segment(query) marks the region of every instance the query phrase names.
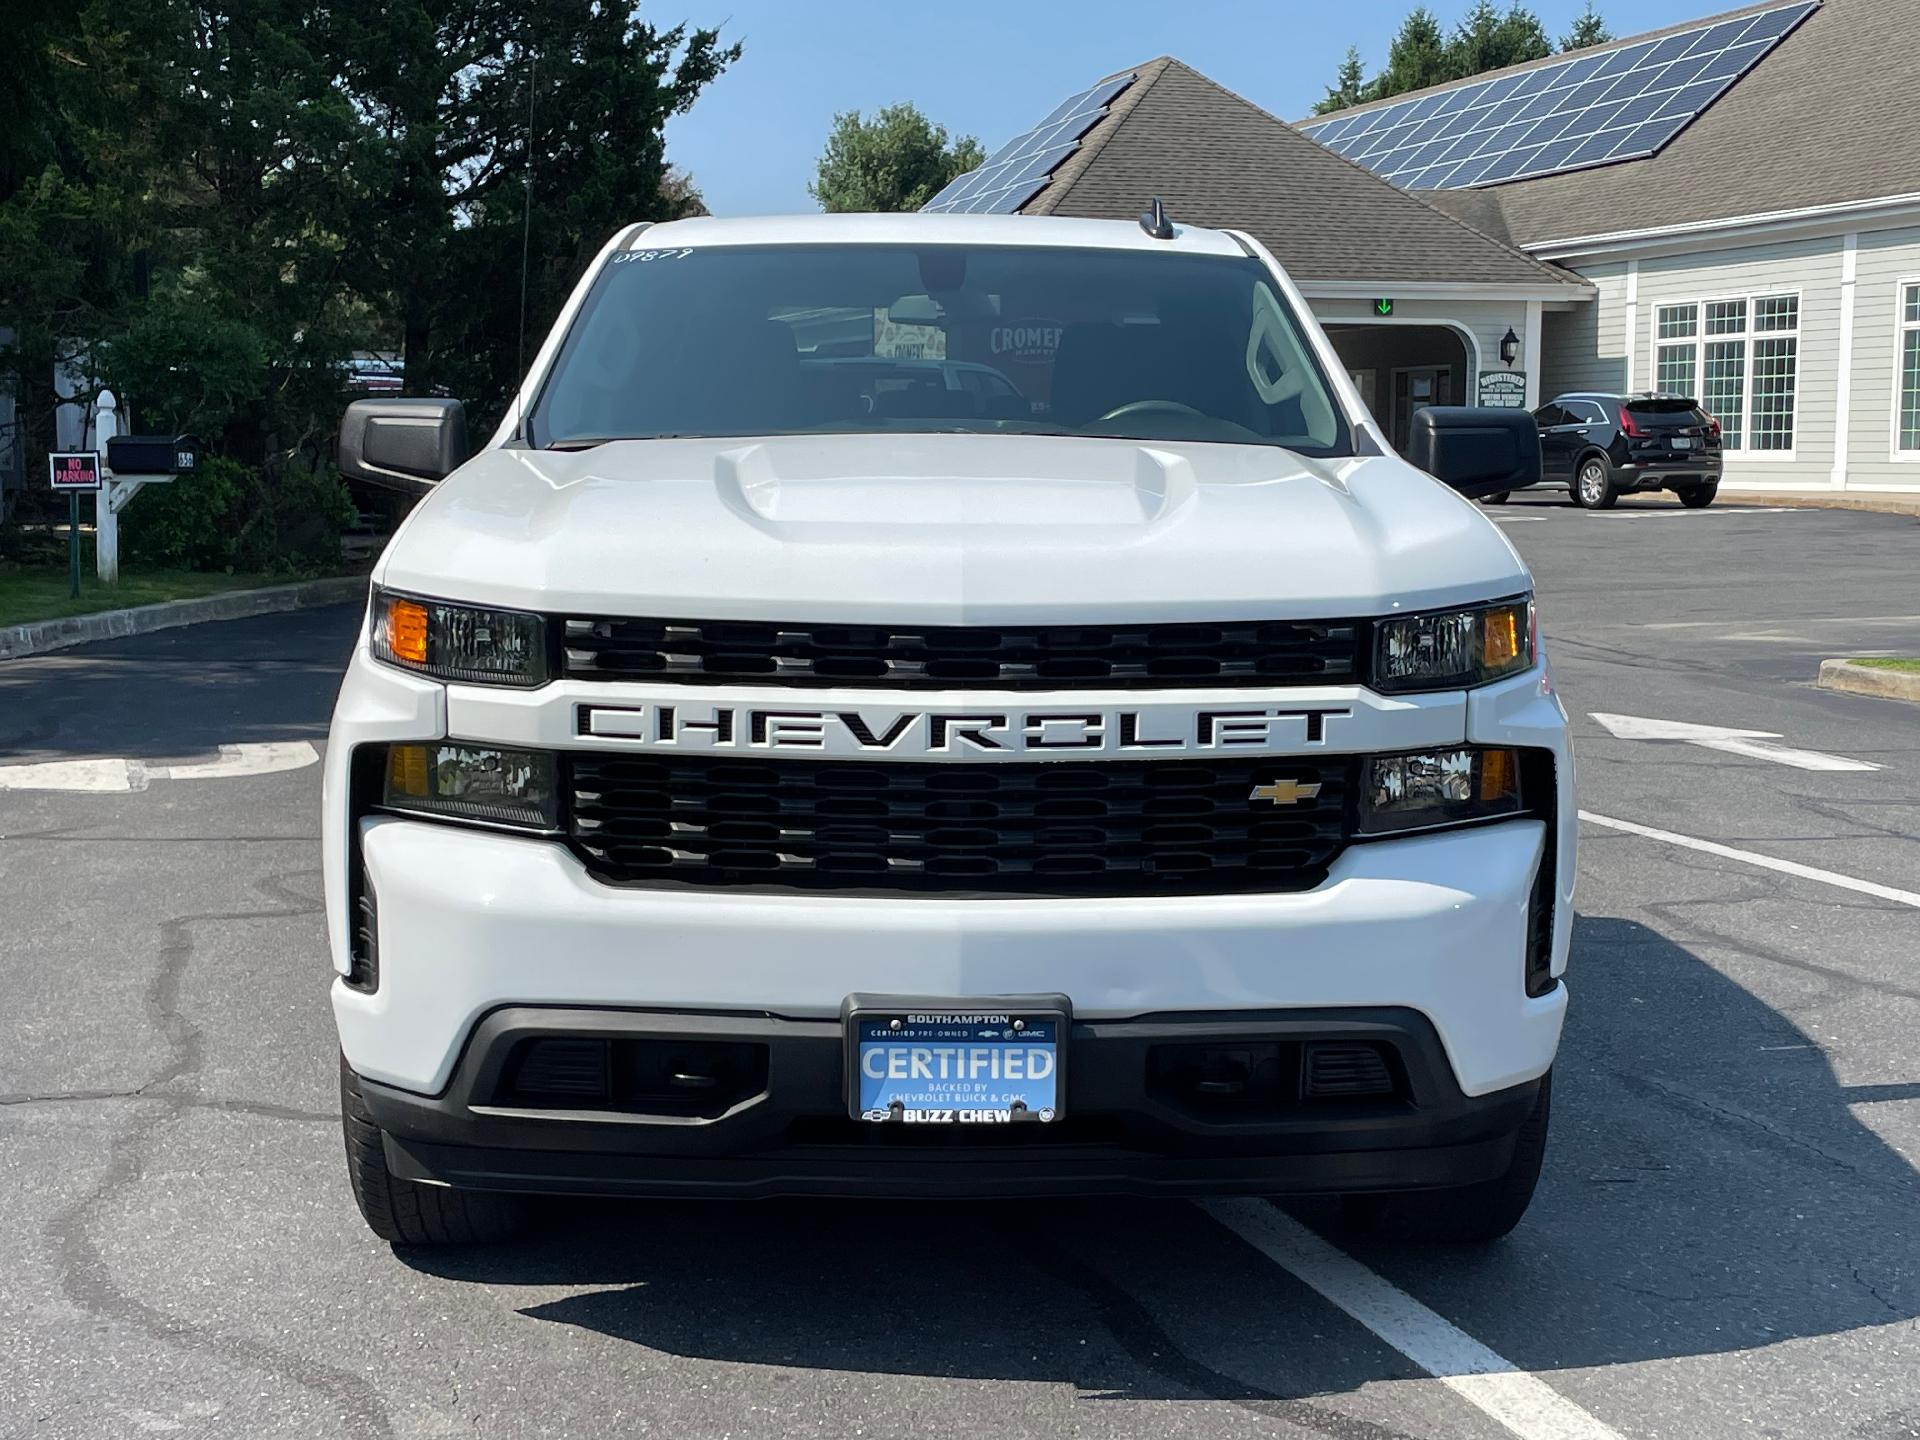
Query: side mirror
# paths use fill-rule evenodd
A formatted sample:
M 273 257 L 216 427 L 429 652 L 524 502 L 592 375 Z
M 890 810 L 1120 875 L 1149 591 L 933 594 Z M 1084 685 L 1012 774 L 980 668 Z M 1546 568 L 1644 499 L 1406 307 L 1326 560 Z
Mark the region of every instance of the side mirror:
M 1542 468 L 1538 425 L 1525 409 L 1473 407 L 1428 407 L 1413 414 L 1405 459 L 1471 500 L 1540 483 Z
M 354 401 L 347 408 L 340 432 L 338 462 L 342 475 L 378 486 L 419 494 L 440 480 L 468 458 L 469 450 L 464 406 L 457 400 L 433 398 L 377 398 Z

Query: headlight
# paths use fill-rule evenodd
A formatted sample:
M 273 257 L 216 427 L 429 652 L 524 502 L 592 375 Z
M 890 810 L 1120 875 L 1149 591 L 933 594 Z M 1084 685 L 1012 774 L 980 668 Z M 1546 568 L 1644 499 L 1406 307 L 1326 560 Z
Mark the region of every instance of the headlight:
M 555 756 L 546 752 L 499 749 L 437 742 L 391 746 L 387 753 L 383 789 L 383 808 L 394 811 L 550 832 L 559 829 L 559 799 Z
M 1432 828 L 1521 813 L 1522 807 L 1519 753 L 1512 749 L 1466 749 L 1372 757 L 1366 763 L 1360 808 L 1359 831 L 1366 836 Z
M 376 591 L 373 598 L 372 645 L 376 657 L 389 663 L 440 679 L 536 687 L 547 680 L 546 627 L 541 617 L 523 612 L 457 605 Z
M 1470 688 L 1532 667 L 1535 649 L 1532 599 L 1526 597 L 1492 605 L 1387 619 L 1375 623 L 1374 688 L 1385 693 Z

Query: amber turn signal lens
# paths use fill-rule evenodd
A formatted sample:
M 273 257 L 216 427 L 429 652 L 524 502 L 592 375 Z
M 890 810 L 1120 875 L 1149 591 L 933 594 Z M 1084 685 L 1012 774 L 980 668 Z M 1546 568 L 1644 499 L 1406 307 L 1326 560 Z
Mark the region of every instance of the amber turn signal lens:
M 425 666 L 428 660 L 429 617 L 427 607 L 416 601 L 396 597 L 389 599 L 385 614 L 386 649 L 393 658 L 407 663 Z
M 1489 610 L 1484 614 L 1483 665 L 1487 671 L 1497 673 L 1504 670 L 1522 655 L 1522 638 L 1520 607 L 1512 606 Z
M 388 777 L 388 794 L 427 799 L 429 792 L 429 768 L 427 747 L 420 745 L 395 745 L 389 750 Z
M 1510 749 L 1489 749 L 1481 752 L 1476 798 L 1485 804 L 1519 796 L 1518 754 Z

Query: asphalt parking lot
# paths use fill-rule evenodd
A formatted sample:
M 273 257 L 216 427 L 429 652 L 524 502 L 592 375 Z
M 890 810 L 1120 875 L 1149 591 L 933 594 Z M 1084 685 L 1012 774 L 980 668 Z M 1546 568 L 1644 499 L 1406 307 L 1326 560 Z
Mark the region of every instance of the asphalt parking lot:
M 1584 824 L 1571 993 L 1546 1174 L 1535 1208 L 1510 1240 L 1482 1252 L 1411 1249 L 1344 1236 L 1323 1207 L 1128 1203 L 960 1206 L 565 1204 L 532 1242 L 492 1252 L 397 1252 L 372 1239 L 352 1208 L 340 1153 L 317 850 L 318 768 L 333 688 L 359 617 L 346 608 L 196 627 L 0 665 L 0 765 L 66 764 L 84 790 L 0 790 L 0 1198 L 0 1436 L 979 1436 L 1679 1437 L 1920 1437 L 1920 707 L 1812 689 L 1822 657 L 1920 650 L 1920 519 L 1852 512 L 1628 503 L 1599 514 L 1526 497 L 1492 512 L 1535 569 L 1553 673 L 1574 721 Z M 1623 718 L 1745 731 L 1746 750 L 1651 738 Z M 219 745 L 277 746 L 258 767 L 223 764 Z M 1807 768 L 1771 746 L 1858 762 L 1856 768 Z

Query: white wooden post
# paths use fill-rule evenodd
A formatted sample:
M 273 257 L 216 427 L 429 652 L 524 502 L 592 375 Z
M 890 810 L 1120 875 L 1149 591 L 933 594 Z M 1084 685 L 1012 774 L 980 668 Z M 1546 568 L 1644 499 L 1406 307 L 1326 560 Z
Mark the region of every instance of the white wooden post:
M 111 470 L 105 470 L 105 457 L 110 439 L 120 434 L 116 398 L 110 390 L 103 390 L 97 400 L 95 448 L 101 455 L 107 483 L 96 494 L 96 561 L 98 578 L 103 585 L 118 584 L 118 507 L 114 502 Z

